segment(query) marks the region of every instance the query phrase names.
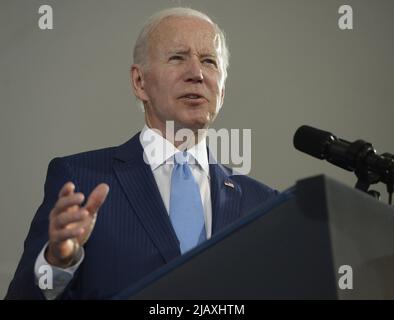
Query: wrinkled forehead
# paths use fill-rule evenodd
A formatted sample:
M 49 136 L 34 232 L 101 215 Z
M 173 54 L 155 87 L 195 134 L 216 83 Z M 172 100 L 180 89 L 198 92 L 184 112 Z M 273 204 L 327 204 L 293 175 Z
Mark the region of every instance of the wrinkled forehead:
M 219 34 L 218 36 L 213 25 L 209 22 L 199 18 L 193 17 L 168 17 L 164 19 L 155 27 L 150 36 L 150 55 L 153 56 L 161 55 L 175 50 L 188 51 L 188 50 L 195 51 L 200 54 L 208 54 L 217 56 L 221 55 L 220 49 L 221 47 Z

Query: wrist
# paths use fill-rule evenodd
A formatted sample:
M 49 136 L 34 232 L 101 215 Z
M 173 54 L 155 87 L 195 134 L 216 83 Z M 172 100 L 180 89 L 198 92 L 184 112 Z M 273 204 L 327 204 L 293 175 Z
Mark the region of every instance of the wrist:
M 59 256 L 54 253 L 54 250 L 53 245 L 49 244 L 46 249 L 44 253 L 44 256 L 47 262 L 52 266 L 64 269 L 71 267 L 74 265 L 81 259 L 82 253 L 81 247 L 78 245 L 74 245 L 74 253 L 69 256 L 65 258 L 57 257 Z

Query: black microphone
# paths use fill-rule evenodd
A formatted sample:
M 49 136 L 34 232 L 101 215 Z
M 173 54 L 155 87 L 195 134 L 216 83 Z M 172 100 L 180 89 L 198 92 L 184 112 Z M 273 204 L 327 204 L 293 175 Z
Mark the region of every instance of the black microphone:
M 372 144 L 362 140 L 358 140 L 351 142 L 338 138 L 332 133 L 304 125 L 297 129 L 293 139 L 293 143 L 295 148 L 300 151 L 322 160 L 326 160 L 335 165 L 349 171 L 354 171 L 359 179 L 358 185 L 362 184 L 368 188 L 371 183 L 383 182 L 387 185 L 388 191 L 393 189 L 394 181 L 394 156 L 388 153 L 378 155 Z
M 333 164 L 349 171 L 354 171 L 356 164 L 356 158 L 359 150 L 353 150 L 357 148 L 354 147 L 350 149 L 351 143 L 343 139 L 339 139 L 334 135 L 332 133 L 304 125 L 299 128 L 296 132 L 293 139 L 294 147 L 298 150 L 319 159 L 324 160 L 324 159 Z M 375 152 L 371 145 L 361 140 L 358 140 L 357 149 L 367 148 L 368 154 L 375 154 Z

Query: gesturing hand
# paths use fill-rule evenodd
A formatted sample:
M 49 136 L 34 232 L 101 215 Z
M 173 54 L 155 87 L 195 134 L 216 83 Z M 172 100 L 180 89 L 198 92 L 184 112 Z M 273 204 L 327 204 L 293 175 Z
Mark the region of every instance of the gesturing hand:
M 85 244 L 89 238 L 92 231 L 95 225 L 97 214 L 99 209 L 104 202 L 109 191 L 109 186 L 103 183 L 96 186 L 89 196 L 86 205 L 83 207 L 80 206 L 84 199 L 83 193 L 74 193 L 75 186 L 72 182 L 68 182 L 62 187 L 57 201 L 49 216 L 49 244 L 45 256 L 48 262 L 52 265 L 63 268 L 73 265 L 78 258 L 81 246 Z

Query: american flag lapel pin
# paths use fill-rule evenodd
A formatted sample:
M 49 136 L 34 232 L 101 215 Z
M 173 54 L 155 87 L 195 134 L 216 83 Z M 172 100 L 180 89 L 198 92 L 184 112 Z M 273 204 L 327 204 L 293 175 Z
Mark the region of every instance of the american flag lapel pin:
M 229 181 L 225 181 L 224 183 L 225 185 L 234 189 L 234 184 L 233 183 Z

